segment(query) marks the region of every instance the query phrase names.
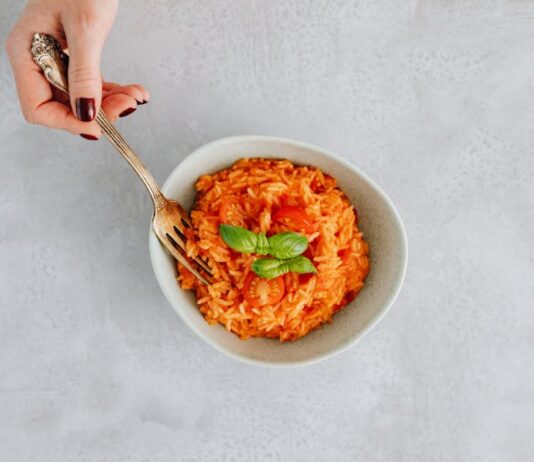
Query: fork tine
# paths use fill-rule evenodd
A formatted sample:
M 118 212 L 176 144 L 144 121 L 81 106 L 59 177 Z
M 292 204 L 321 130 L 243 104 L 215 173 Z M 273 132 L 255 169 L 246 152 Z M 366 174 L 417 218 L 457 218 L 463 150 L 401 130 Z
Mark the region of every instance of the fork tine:
M 167 237 L 170 242 L 176 249 L 180 254 L 184 256 L 188 261 L 192 261 L 198 265 L 204 272 L 206 272 L 209 277 L 213 277 L 211 270 L 204 261 L 197 257 L 189 257 L 186 250 L 184 240 L 181 240 L 181 236 L 178 235 L 179 239 L 176 239 L 176 237 L 169 234 L 167 234 Z
M 179 204 L 177 204 L 177 206 L 181 216 L 181 220 L 184 225 L 189 228 L 193 228 L 193 226 L 188 214 L 184 208 Z
M 200 273 L 191 263 L 188 257 L 183 254 L 176 248 L 174 244 L 176 244 L 171 236 L 167 234 L 168 241 L 166 242 L 158 236 L 159 240 L 177 261 L 185 267 L 196 277 L 203 283 L 206 285 L 210 285 L 211 281 Z M 211 278 L 211 273 L 209 275 Z
M 187 233 L 193 230 L 193 225 L 189 218 L 188 214 L 180 204 L 172 200 L 167 200 L 164 208 L 156 210 L 153 223 L 153 229 L 161 242 L 177 260 L 193 273 L 200 280 L 206 284 L 210 284 L 213 277 L 213 273 L 207 263 L 199 257 L 190 257 L 187 255 L 186 244 L 188 237 Z
M 203 260 L 199 257 L 192 258 L 195 262 L 197 264 L 208 274 L 211 276 L 213 276 L 213 274 L 211 270 L 204 260 Z
M 187 237 L 174 225 L 174 230 L 177 235 L 178 239 L 176 239 L 173 235 L 173 239 L 178 246 L 185 252 L 186 248 L 185 241 L 186 243 Z M 193 257 L 192 260 L 211 276 L 212 276 L 211 270 L 207 264 L 199 257 Z M 187 257 L 190 258 L 192 257 Z

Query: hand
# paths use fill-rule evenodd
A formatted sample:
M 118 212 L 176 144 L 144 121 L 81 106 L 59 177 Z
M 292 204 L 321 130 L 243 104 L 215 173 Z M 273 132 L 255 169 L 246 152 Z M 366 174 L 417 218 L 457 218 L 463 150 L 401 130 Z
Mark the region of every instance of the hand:
M 55 128 L 64 129 L 89 139 L 97 139 L 102 132 L 94 120 L 101 104 L 103 109 L 111 120 L 128 114 L 134 111 L 138 104 L 143 104 L 149 100 L 149 93 L 140 85 L 131 85 L 121 86 L 112 82 L 103 82 L 100 71 L 100 59 L 105 40 L 113 24 L 119 0 L 30 0 L 19 20 L 9 35 L 6 45 L 7 53 L 13 70 L 22 111 L 28 122 Z M 55 100 L 51 87 L 32 58 L 30 51 L 32 37 L 36 31 L 54 36 L 69 53 L 69 79 L 70 107 Z

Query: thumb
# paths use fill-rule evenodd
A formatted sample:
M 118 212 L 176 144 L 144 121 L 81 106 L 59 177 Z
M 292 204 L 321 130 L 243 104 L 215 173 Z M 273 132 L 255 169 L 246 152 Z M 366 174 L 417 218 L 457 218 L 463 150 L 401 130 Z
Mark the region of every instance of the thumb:
M 96 31 L 96 26 L 90 30 L 84 30 L 84 28 L 75 28 L 75 33 L 69 33 L 69 28 L 65 26 L 65 30 L 69 52 L 69 65 L 68 74 L 70 99 L 72 110 L 78 119 L 87 123 L 95 118 L 100 106 L 102 97 L 102 83 L 100 67 L 101 54 L 106 36 L 106 31 Z

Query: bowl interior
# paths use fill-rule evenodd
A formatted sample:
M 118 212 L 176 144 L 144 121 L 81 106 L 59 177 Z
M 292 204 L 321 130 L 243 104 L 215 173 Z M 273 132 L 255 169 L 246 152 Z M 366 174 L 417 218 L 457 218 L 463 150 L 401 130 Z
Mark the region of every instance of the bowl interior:
M 154 235 L 150 232 L 150 252 L 156 277 L 166 297 L 180 317 L 203 339 L 228 355 L 244 361 L 274 365 L 291 365 L 309 363 L 325 358 L 351 345 L 373 326 L 385 313 L 393 302 L 401 286 L 405 271 L 407 256 L 406 238 L 402 223 L 392 203 L 376 185 L 351 164 L 336 155 L 307 144 L 278 138 L 248 136 L 222 139 L 199 148 L 178 165 L 166 181 L 162 189 L 167 196 L 177 200 L 187 209 L 191 208 L 195 195 L 194 185 L 199 176 L 226 168 L 239 159 L 245 157 L 283 158 L 299 164 L 313 165 L 336 178 L 338 183 L 358 212 L 359 224 L 370 247 L 370 271 L 363 289 L 355 300 L 334 316 L 334 321 L 296 341 L 281 343 L 277 340 L 256 338 L 243 341 L 220 325 L 212 326 L 207 324 L 197 307 L 194 296 L 191 292 L 180 289 L 177 283 L 175 265 L 172 259 L 162 248 Z

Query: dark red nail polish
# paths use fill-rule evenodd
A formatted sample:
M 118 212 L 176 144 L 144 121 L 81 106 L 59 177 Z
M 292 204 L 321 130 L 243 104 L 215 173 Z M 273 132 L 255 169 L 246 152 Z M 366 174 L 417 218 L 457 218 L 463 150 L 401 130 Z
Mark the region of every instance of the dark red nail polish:
M 142 101 L 138 101 L 138 103 L 137 101 L 138 105 L 143 105 L 147 103 L 149 101 L 144 100 Z
M 124 117 L 132 113 L 137 109 L 135 108 L 128 108 L 119 114 L 119 117 Z
M 98 140 L 98 138 L 92 135 L 88 134 L 80 134 L 81 137 L 88 140 Z
M 80 120 L 86 122 L 92 121 L 95 117 L 96 113 L 95 106 L 95 98 L 78 98 L 76 101 L 76 117 Z

